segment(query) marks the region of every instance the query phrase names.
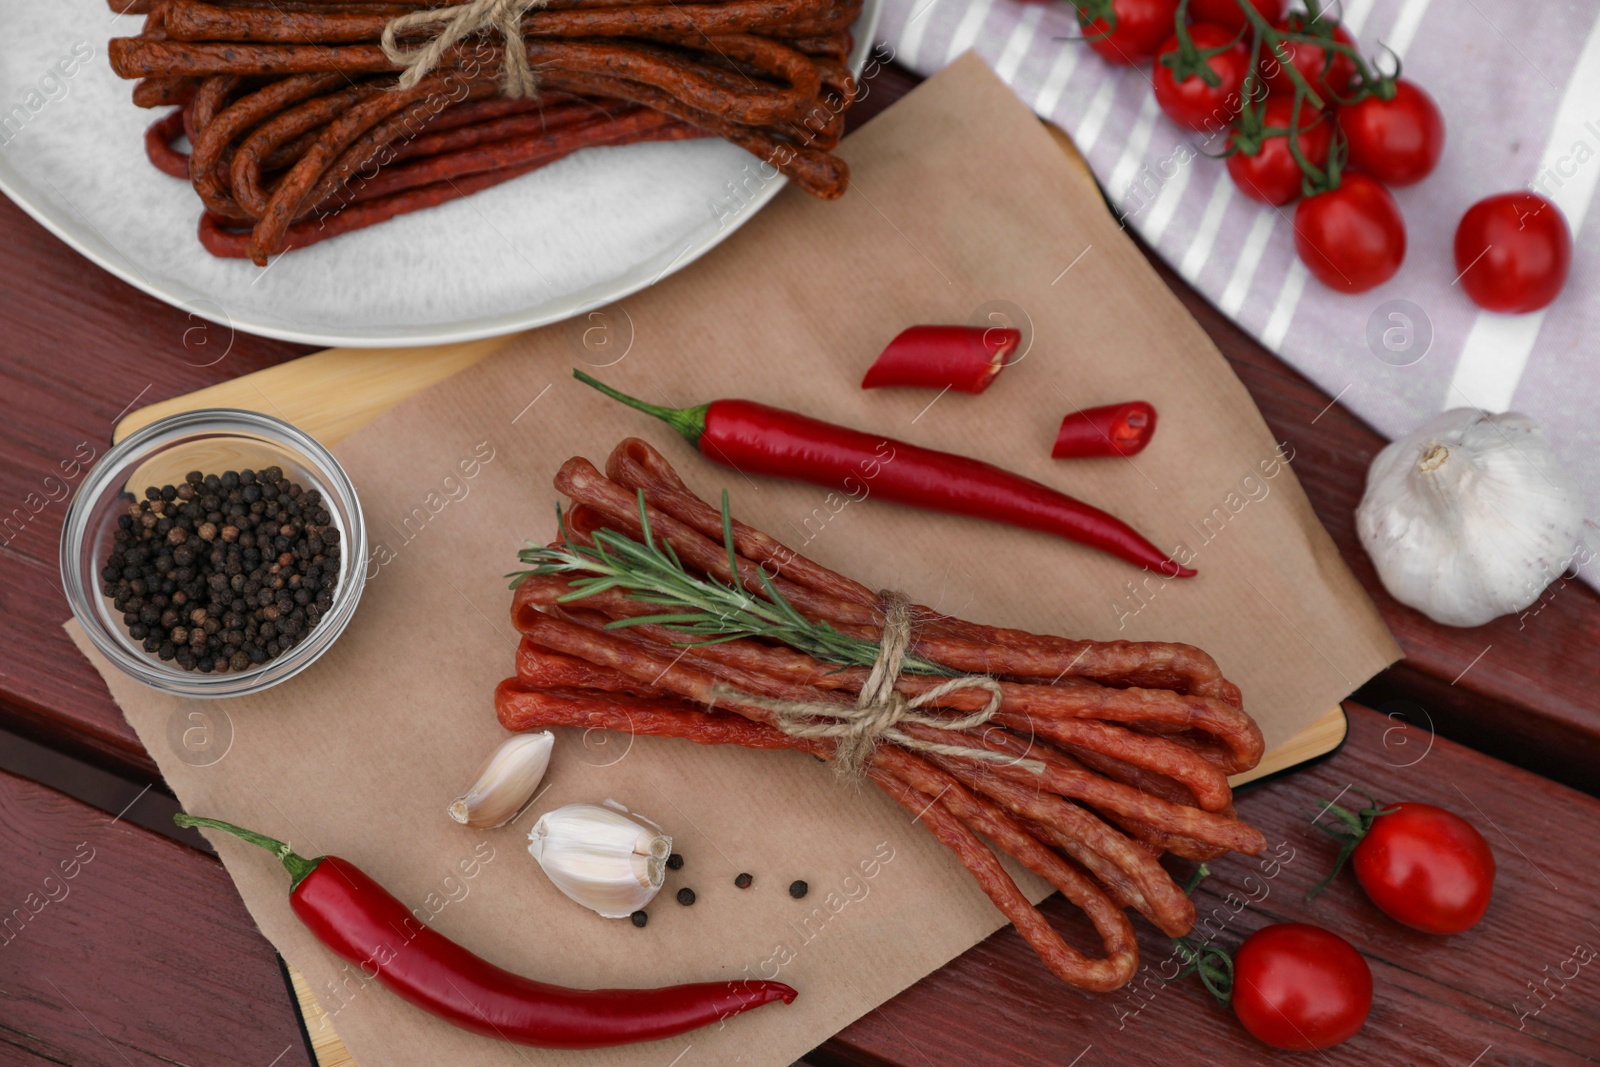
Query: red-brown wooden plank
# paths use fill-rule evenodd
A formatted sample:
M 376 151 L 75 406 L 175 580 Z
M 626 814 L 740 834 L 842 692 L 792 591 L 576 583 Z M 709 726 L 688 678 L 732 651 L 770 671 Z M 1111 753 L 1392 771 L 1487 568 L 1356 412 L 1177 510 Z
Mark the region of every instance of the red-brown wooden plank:
M 1367 467 L 1387 441 L 1324 394 L 1309 381 L 1248 338 L 1164 264 L 1151 257 L 1159 273 L 1227 356 L 1278 438 L 1294 446 L 1293 466 L 1319 517 L 1407 655 L 1405 660 L 1380 675 L 1360 697 L 1373 705 L 1402 700 L 1421 708 L 1407 712 L 1421 724 L 1430 717 L 1441 732 L 1480 750 L 1591 793 L 1600 792 L 1600 702 L 1600 656 L 1593 651 L 1600 634 L 1600 594 L 1575 580 L 1559 580 L 1529 610 L 1471 629 L 1443 627 L 1396 601 L 1383 589 L 1355 531 L 1354 512 L 1364 490 Z
M 1390 719 L 1352 705 L 1350 741 L 1326 763 L 1247 792 L 1240 813 L 1295 852 L 1276 877 L 1263 878 L 1257 861 L 1234 856 L 1218 862 L 1200 894 L 1203 912 L 1224 907 L 1225 892 L 1265 898 L 1227 923 L 1217 941 L 1230 947 L 1267 921 L 1314 921 L 1347 936 L 1372 963 L 1377 991 L 1373 1017 L 1355 1041 L 1305 1062 L 1359 1065 L 1399 1063 L 1445 1067 L 1579 1064 L 1600 1050 L 1600 985 L 1571 976 L 1574 946 L 1600 947 L 1591 889 L 1600 877 L 1600 802 L 1418 730 L 1398 736 Z M 0 1062 L 127 1066 L 154 1062 L 256 1064 L 305 1062 L 270 946 L 255 932 L 224 872 L 210 858 L 31 783 L 0 774 L 0 906 L 26 909 L 30 894 L 65 896 L 7 930 L 0 948 Z M 862 1064 L 1066 1065 L 1087 1048 L 1082 1067 L 1180 1062 L 1252 1065 L 1282 1064 L 1283 1058 L 1255 1044 L 1189 979 L 1135 996 L 1083 994 L 1054 980 L 1009 929 L 997 934 L 826 1043 L 808 1062 Z M 1351 784 L 1375 789 L 1382 798 L 1434 802 L 1463 813 L 1484 831 L 1500 863 L 1495 900 L 1480 927 L 1452 939 L 1408 932 L 1367 904 L 1348 872 L 1311 905 L 1300 896 L 1325 871 L 1335 845 L 1309 825 L 1323 803 Z M 1073 940 L 1091 945 L 1088 924 L 1057 899 L 1045 907 Z M 1157 969 L 1170 948 L 1140 920 L 1143 959 Z M 71 880 L 61 880 L 59 866 L 82 842 L 94 852 Z M 1563 969 L 1571 981 L 1551 981 L 1541 1005 L 1527 986 Z
M 57 625 L 68 616 L 58 574 L 58 543 L 65 510 L 64 491 L 76 488 L 83 475 L 66 478 L 61 463 L 106 451 L 114 423 L 130 408 L 184 393 L 310 352 L 311 348 L 235 332 L 152 298 L 89 264 L 7 200 L 0 198 L 0 303 L 5 312 L 0 337 L 0 521 L 16 523 L 0 532 L 0 723 L 148 781 L 157 774 L 104 687 Z
M 1409 657 L 1363 695 L 1376 702 L 1403 697 L 1420 703 L 1445 732 L 1558 779 L 1594 790 L 1592 768 L 1600 759 L 1600 717 L 1591 696 L 1600 689 L 1600 657 L 1590 652 L 1600 637 L 1600 597 L 1576 583 L 1558 589 L 1538 615 L 1464 631 L 1439 627 L 1395 603 L 1382 590 L 1356 540 L 1352 515 L 1380 437 L 1227 321 L 1159 262 L 1158 269 L 1232 363 L 1275 431 L 1296 448 L 1295 469 L 1346 560 L 1376 600 Z M 230 338 L 228 331 L 161 304 L 87 264 L 8 202 L 0 203 L 0 305 L 6 309 L 6 329 L 0 332 L 0 519 L 43 488 L 47 477 L 85 441 L 97 452 L 105 449 L 113 422 L 124 408 L 184 393 L 303 353 L 306 348 L 239 334 Z M 55 624 L 67 616 L 54 562 L 63 506 L 52 501 L 9 542 L 0 541 L 0 700 L 0 727 L 15 729 L 135 777 L 151 779 L 156 771 L 102 686 Z M 851 120 L 857 126 L 916 84 L 913 75 L 882 65 Z
M 221 865 L 208 856 L 80 803 L 53 790 L 0 772 L 0 985 L 0 1063 L 21 1065 L 67 1064 L 76 1067 L 142 1067 L 169 1064 L 305 1067 L 310 1061 L 273 949 L 259 934 Z
M 1578 944 L 1600 953 L 1593 887 L 1600 879 L 1600 802 L 1447 741 L 1416 730 L 1398 735 L 1391 719 L 1350 704 L 1351 735 L 1341 752 L 1317 767 L 1247 791 L 1238 802 L 1241 815 L 1264 831 L 1269 842 L 1294 848 L 1295 858 L 1268 880 L 1249 857 L 1229 857 L 1216 863 L 1198 895 L 1202 913 L 1222 908 L 1226 892 L 1266 897 L 1225 924 L 1215 942 L 1233 949 L 1247 934 L 1272 921 L 1308 921 L 1339 932 L 1366 956 L 1374 972 L 1375 1004 L 1367 1025 L 1354 1039 L 1323 1054 L 1284 1055 L 1255 1043 L 1191 976 L 1166 986 L 1154 981 L 1142 999 L 1129 991 L 1110 996 L 1080 993 L 1054 980 L 1009 927 L 844 1031 L 820 1050 L 838 1064 L 1110 1065 L 1225 1064 L 1231 1067 L 1279 1066 L 1290 1061 L 1334 1067 L 1399 1064 L 1446 1067 L 1592 1064 L 1600 1050 L 1600 962 L 1569 963 Z M 1380 799 L 1431 802 L 1461 813 L 1484 833 L 1496 855 L 1498 871 L 1493 902 L 1480 926 L 1460 936 L 1440 938 L 1413 932 L 1381 915 L 1364 897 L 1348 871 L 1309 905 L 1302 894 L 1327 871 L 1337 844 L 1309 825 L 1324 803 L 1352 784 L 1378 791 Z M 1093 944 L 1089 925 L 1056 897 L 1046 908 L 1078 944 Z M 1171 949 L 1165 939 L 1140 920 L 1142 962 L 1156 972 Z M 1552 979 L 1538 1000 L 1528 987 L 1560 971 L 1570 980 Z

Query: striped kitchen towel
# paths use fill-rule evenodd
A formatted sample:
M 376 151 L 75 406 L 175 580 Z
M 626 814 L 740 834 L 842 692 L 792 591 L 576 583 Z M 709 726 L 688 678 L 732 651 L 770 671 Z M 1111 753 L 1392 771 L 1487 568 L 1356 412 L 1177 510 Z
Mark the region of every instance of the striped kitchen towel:
M 1600 343 L 1600 212 L 1589 212 L 1600 175 L 1600 3 L 1588 0 L 1345 0 L 1341 18 L 1370 57 L 1385 47 L 1404 58 L 1404 74 L 1424 86 L 1439 102 L 1448 124 L 1445 152 L 1436 172 L 1419 185 L 1395 191 L 1409 231 L 1406 261 L 1395 279 L 1359 296 L 1335 293 L 1309 277 L 1292 248 L 1292 208 L 1266 207 L 1238 195 L 1222 163 L 1199 152 L 1195 135 L 1163 117 L 1152 95 L 1148 68 L 1112 67 L 1082 45 L 1063 40 L 1079 33 L 1069 4 L 1012 0 L 885 0 L 879 53 L 926 75 L 974 48 L 1035 112 L 1069 132 L 1124 222 L 1231 319 L 1388 437 L 1404 435 L 1438 410 L 1464 406 L 1525 412 L 1538 419 L 1585 492 L 1590 516 L 1600 512 Z M 1465 208 L 1487 194 L 1530 186 L 1558 203 L 1573 229 L 1576 250 L 1568 286 L 1552 306 L 1534 314 L 1506 316 L 1480 311 L 1457 285 L 1451 242 Z M 1600 565 L 1590 563 L 1582 577 L 1596 585 Z

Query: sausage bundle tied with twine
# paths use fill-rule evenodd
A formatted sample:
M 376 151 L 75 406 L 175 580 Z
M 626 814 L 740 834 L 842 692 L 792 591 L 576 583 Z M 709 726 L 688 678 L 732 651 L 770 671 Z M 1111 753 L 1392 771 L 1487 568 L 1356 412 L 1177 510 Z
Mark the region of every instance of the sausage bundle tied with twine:
M 182 119 L 162 118 L 147 132 L 146 149 L 153 165 L 177 178 L 186 170 L 204 206 L 201 243 L 217 256 L 247 255 L 255 261 L 506 181 L 586 148 L 713 136 L 726 139 L 821 199 L 837 199 L 848 186 L 848 167 L 833 154 L 857 89 L 846 63 L 862 0 L 721 0 L 696 4 L 657 0 L 615 5 L 587 0 L 477 0 L 440 6 L 423 3 L 273 5 L 269 1 L 111 0 L 114 9 L 149 15 L 141 34 L 112 40 L 107 52 L 115 73 L 138 81 L 133 96 L 141 106 L 179 105 Z M 490 97 L 550 123 L 508 123 L 500 111 L 472 124 L 479 131 L 449 141 L 456 150 L 422 160 L 412 146 L 435 128 L 454 128 L 456 113 L 480 109 Z M 375 172 L 405 159 L 405 174 L 375 181 Z M 595 121 L 575 121 L 574 103 L 590 107 Z M 177 147 L 184 134 L 197 150 L 191 158 Z
M 853 706 L 836 702 L 775 700 L 746 693 L 725 684 L 712 690 L 716 698 L 757 705 L 772 712 L 772 723 L 786 735 L 799 738 L 826 738 L 835 741 L 834 769 L 844 778 L 860 780 L 867 761 L 880 740 L 916 751 L 1015 766 L 1042 775 L 1046 768 L 1042 762 L 985 748 L 929 740 L 898 729 L 903 721 L 949 732 L 953 738 L 988 724 L 1002 706 L 1004 694 L 998 682 L 984 675 L 959 675 L 909 699 L 895 687 L 912 640 L 910 601 L 904 594 L 887 590 L 880 593 L 885 613 L 878 655 Z M 921 713 L 920 709 L 937 705 L 939 699 L 963 689 L 978 689 L 990 694 L 986 706 L 960 718 Z
M 467 3 L 438 8 L 429 8 L 395 17 L 384 27 L 380 42 L 386 56 L 404 72 L 398 81 L 401 89 L 409 88 L 435 69 L 449 50 L 468 37 L 492 29 L 504 38 L 500 80 L 502 94 L 510 99 L 536 96 L 539 82 L 528 62 L 522 34 L 522 16 L 533 8 L 543 6 L 546 0 L 471 0 Z M 437 30 L 427 44 L 411 48 L 401 47 L 399 37 L 413 35 L 422 30 Z
M 629 438 L 615 447 L 603 473 L 579 456 L 561 466 L 554 485 L 571 502 L 561 513 L 560 540 L 525 551 L 524 562 L 542 564 L 518 581 L 510 615 L 522 637 L 514 672 L 495 689 L 496 717 L 509 730 L 600 729 L 714 745 L 800 751 L 833 763 L 846 780 L 870 779 L 952 852 L 1055 975 L 1086 990 L 1115 990 L 1137 972 L 1137 945 L 1124 908 L 1139 913 L 1168 935 L 1182 936 L 1195 924 L 1195 905 L 1158 860 L 1163 851 L 1193 862 L 1264 849 L 1264 837 L 1236 817 L 1225 776 L 1260 759 L 1259 732 L 1212 659 L 1191 646 L 1154 642 L 1082 642 L 965 622 L 910 603 L 905 594 L 874 591 L 808 559 L 696 496 L 649 443 Z M 1102 942 L 1098 955 L 1070 945 L 1031 903 L 998 860 L 997 851 L 1013 857 L 1084 911 Z M 742 615 L 745 594 L 779 623 L 762 629 Z M 650 563 L 619 570 L 628 559 L 667 561 L 671 579 L 649 580 Z

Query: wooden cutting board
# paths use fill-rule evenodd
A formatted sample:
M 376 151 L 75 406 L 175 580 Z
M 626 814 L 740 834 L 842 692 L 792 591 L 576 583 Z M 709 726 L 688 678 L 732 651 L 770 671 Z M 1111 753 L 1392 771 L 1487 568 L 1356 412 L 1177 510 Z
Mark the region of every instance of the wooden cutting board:
M 332 445 L 410 397 L 487 357 L 510 339 L 496 338 L 452 345 L 389 349 L 330 349 L 135 410 L 124 417 L 114 429 L 113 441 L 169 415 L 205 408 L 237 408 L 273 415 L 297 426 L 328 446 Z M 1258 781 L 1334 752 L 1345 741 L 1348 725 L 1342 708 L 1336 708 L 1282 745 L 1268 752 L 1254 770 L 1229 779 L 1235 787 Z M 354 1067 L 355 1063 L 304 977 L 290 968 L 291 979 L 313 1054 L 320 1067 Z M 1087 167 L 1064 134 L 1050 127 L 1064 151 L 1080 166 Z
M 114 441 L 165 416 L 205 407 L 238 408 L 274 415 L 297 426 L 330 446 L 411 396 L 488 356 L 507 341 L 502 338 L 446 346 L 385 350 L 329 349 L 133 411 L 115 427 Z M 1267 753 L 1255 770 L 1230 779 L 1237 786 L 1264 778 L 1334 752 L 1345 740 L 1347 724 L 1343 710 L 1337 707 L 1285 744 Z M 355 1063 L 305 979 L 291 968 L 290 974 L 313 1054 L 320 1067 L 354 1067 Z

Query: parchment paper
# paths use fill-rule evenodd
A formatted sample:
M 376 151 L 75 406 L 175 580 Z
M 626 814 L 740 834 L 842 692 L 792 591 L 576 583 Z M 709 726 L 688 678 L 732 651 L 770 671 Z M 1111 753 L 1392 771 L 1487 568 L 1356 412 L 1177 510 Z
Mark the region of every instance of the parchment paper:
M 775 973 L 801 990 L 794 1006 L 770 1006 L 672 1042 L 584 1054 L 533 1051 L 462 1033 L 414 1010 L 327 954 L 290 914 L 285 872 L 265 853 L 220 836 L 215 842 L 260 928 L 319 992 L 356 1059 L 367 1067 L 452 1064 L 785 1064 L 1001 926 L 1001 919 L 954 859 L 876 789 L 844 787 L 809 757 L 597 734 L 560 736 L 545 795 L 512 828 L 474 833 L 449 822 L 443 809 L 502 735 L 489 701 L 515 650 L 505 579 L 521 541 L 553 532 L 552 471 L 574 453 L 601 463 L 618 438 L 641 434 L 664 449 L 703 496 L 730 489 L 735 513 L 843 572 L 970 618 L 1071 635 L 1187 640 L 1214 653 L 1276 745 L 1397 657 L 1397 650 L 1318 522 L 1247 393 L 1026 108 L 971 56 L 926 83 L 844 145 L 856 179 L 844 200 L 826 205 L 789 190 L 731 243 L 602 318 L 527 334 L 499 355 L 399 407 L 336 448 L 361 494 L 374 548 L 363 604 L 343 640 L 307 673 L 260 696 L 217 704 L 184 703 L 148 692 L 101 664 L 112 691 L 186 808 L 289 840 L 303 854 L 339 853 L 363 866 L 444 933 L 507 968 L 570 985 L 638 985 Z M 585 362 L 612 384 L 655 402 L 685 406 L 721 396 L 748 397 L 999 462 L 1113 509 L 1200 569 L 1199 578 L 1165 584 L 1111 558 L 1040 535 L 883 505 L 859 487 L 852 496 L 740 476 L 698 457 L 664 426 L 612 403 L 567 376 Z M 524 833 L 542 810 L 610 797 L 664 824 L 687 860 L 652 906 L 647 929 L 597 918 L 558 895 L 525 852 Z M 1023 315 L 1034 335 L 1029 353 L 982 396 L 858 390 L 859 375 L 893 333 L 913 322 L 965 322 L 987 306 Z M 1051 462 L 1047 452 L 1065 411 L 1134 397 L 1151 400 L 1162 415 L 1152 446 L 1132 461 Z M 194 715 L 207 716 L 215 743 L 201 760 L 182 738 Z M 803 902 L 784 891 L 794 878 L 811 883 Z M 672 900 L 681 885 L 700 897 L 690 909 Z M 756 877 L 748 891 L 731 884 L 742 870 Z

